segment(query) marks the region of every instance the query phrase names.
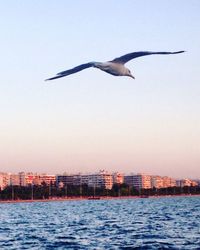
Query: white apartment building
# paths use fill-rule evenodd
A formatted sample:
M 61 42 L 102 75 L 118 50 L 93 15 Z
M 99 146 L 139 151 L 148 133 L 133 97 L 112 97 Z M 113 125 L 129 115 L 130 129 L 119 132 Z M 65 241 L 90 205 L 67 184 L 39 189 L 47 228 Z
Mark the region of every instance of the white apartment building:
M 69 185 L 73 185 L 74 176 L 72 175 L 62 174 L 64 175 L 57 175 L 56 178 L 56 184 L 57 186 L 62 185 L 60 186 L 64 185 L 63 186 Z
M 58 186 L 73 185 L 82 185 L 86 184 L 90 187 L 110 189 L 112 189 L 113 183 L 113 176 L 109 173 L 105 171 L 100 171 L 100 172 L 93 174 L 87 174 L 63 175 L 57 175 L 56 178 L 56 182 Z
M 92 187 L 96 187 L 108 189 L 112 189 L 113 183 L 113 178 L 111 174 L 103 170 L 102 170 L 95 174 L 92 174 L 88 175 L 88 186 Z
M 131 175 L 125 176 L 124 178 L 124 182 L 130 186 L 132 186 L 136 188 L 137 189 L 147 189 L 151 188 L 151 177 L 150 175 L 142 174 L 133 174 Z

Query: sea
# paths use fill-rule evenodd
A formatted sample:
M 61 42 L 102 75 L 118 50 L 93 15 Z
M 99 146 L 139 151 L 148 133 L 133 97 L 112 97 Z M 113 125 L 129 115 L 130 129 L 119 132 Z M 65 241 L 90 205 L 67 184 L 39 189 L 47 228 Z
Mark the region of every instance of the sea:
M 124 199 L 96 200 L 60 201 L 50 202 L 5 203 L 0 204 L 0 250 L 25 249 L 61 249 L 160 249 L 200 249 L 200 197 L 194 197 L 189 197 L 144 198 Z

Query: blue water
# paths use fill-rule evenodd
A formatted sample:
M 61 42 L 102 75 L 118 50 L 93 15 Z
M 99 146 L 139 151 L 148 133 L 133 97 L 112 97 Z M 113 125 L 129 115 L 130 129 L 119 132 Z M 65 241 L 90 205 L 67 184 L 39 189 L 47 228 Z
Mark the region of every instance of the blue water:
M 0 249 L 73 249 L 182 249 L 200 249 L 200 197 L 176 197 L 172 198 L 160 198 L 138 199 L 114 200 L 92 200 L 70 201 L 25 203 L 5 204 L 0 204 Z

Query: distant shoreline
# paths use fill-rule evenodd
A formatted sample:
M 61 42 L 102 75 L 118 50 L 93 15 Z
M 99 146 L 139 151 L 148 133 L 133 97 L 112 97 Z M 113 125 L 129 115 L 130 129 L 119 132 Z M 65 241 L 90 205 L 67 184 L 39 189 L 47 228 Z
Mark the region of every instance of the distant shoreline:
M 183 194 L 179 195 L 167 195 L 149 196 L 117 196 L 119 197 L 106 196 L 98 197 L 100 196 L 94 197 L 75 197 L 57 198 L 45 199 L 41 199 L 17 200 L 0 200 L 0 204 L 17 203 L 27 203 L 44 202 L 51 202 L 68 201 L 72 201 L 91 200 L 119 200 L 124 199 L 122 200 L 129 199 L 134 199 L 153 198 L 164 198 L 183 197 L 200 197 L 200 194 L 193 194 L 195 195 L 187 194 Z

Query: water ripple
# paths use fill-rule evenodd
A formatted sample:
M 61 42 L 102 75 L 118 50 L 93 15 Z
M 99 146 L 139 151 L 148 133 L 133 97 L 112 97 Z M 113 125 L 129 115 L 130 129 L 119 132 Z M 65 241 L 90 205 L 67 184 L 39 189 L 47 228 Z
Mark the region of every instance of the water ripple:
M 160 198 L 116 200 L 77 201 L 34 203 L 0 204 L 1 213 L 0 216 L 0 249 L 4 250 L 11 249 L 88 249 L 190 249 L 200 249 L 200 197 L 174 197 L 172 198 Z

